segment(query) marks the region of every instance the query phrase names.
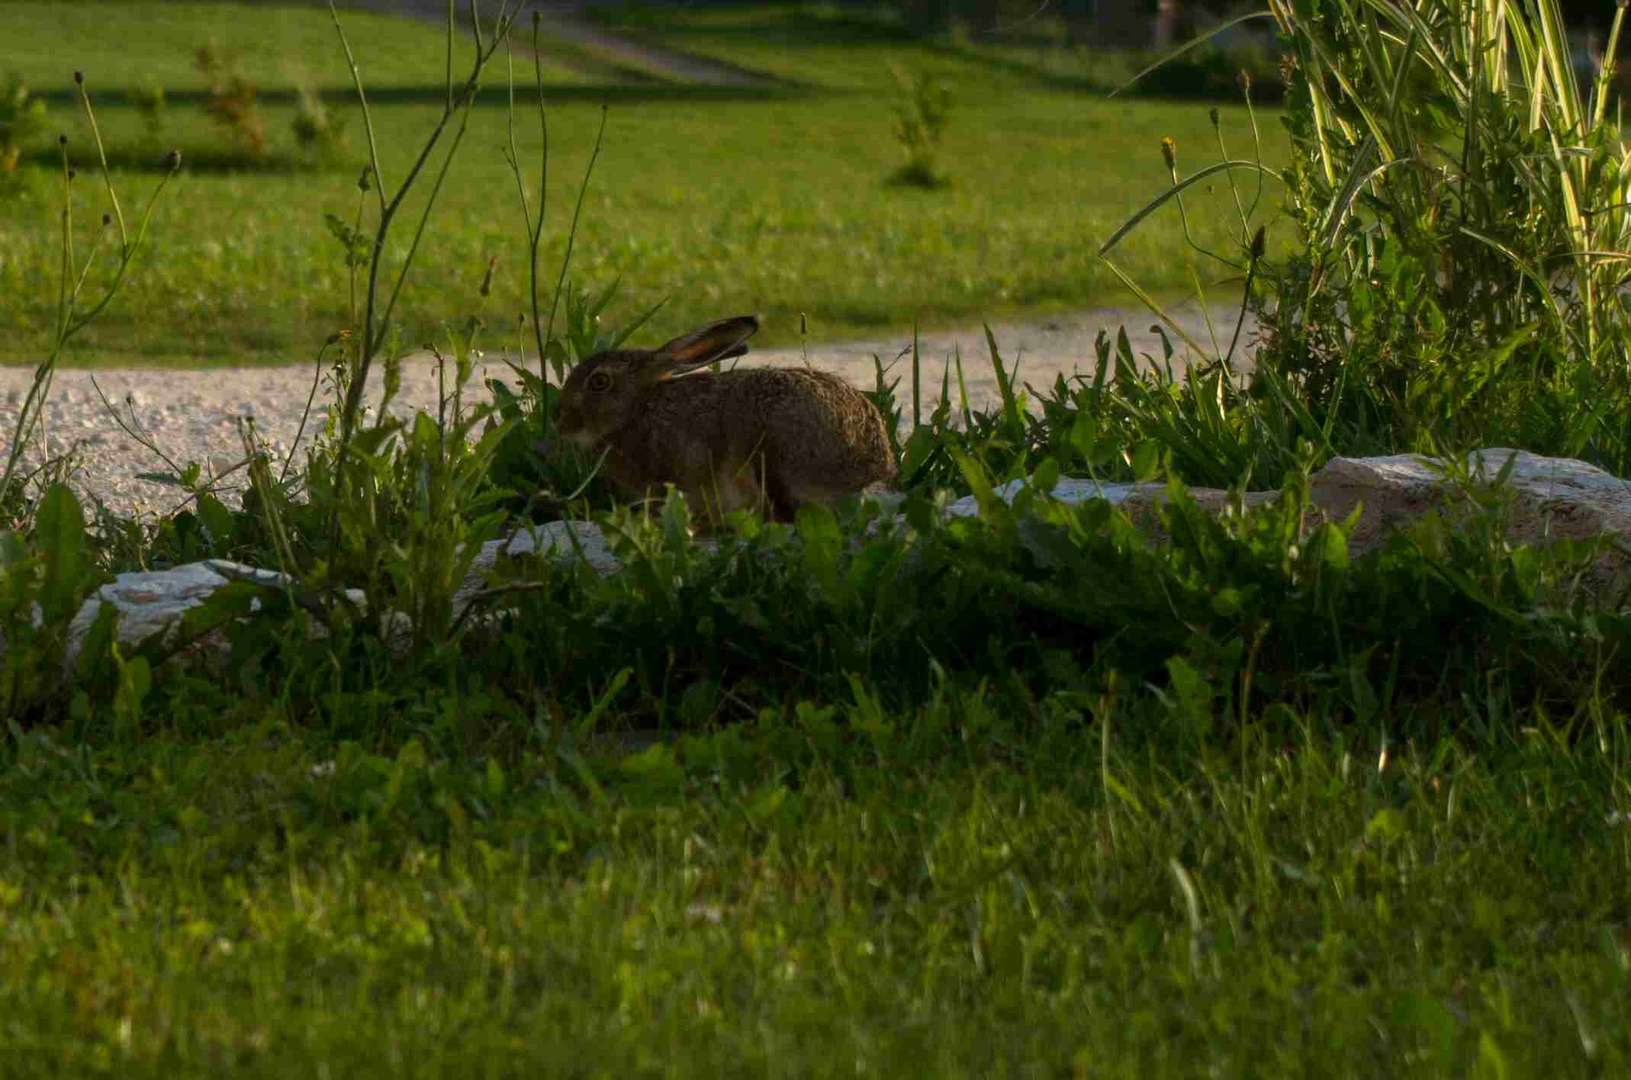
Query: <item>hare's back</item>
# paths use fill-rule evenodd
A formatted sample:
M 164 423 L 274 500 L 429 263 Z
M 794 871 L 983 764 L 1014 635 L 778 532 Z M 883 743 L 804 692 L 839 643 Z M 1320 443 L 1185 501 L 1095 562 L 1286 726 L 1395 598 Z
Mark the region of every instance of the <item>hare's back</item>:
M 854 436 L 880 425 L 879 415 L 868 399 L 835 374 L 803 368 L 760 368 L 735 371 L 721 378 L 728 398 L 727 416 L 757 419 L 772 431 L 799 432 L 815 440 L 819 433 L 828 433 L 824 443 L 840 433 Z M 854 444 L 854 438 L 838 440 Z
M 765 368 L 733 371 L 731 416 L 752 418 L 773 470 L 797 487 L 833 485 L 836 493 L 855 490 L 893 475 L 892 458 L 880 414 L 865 396 L 834 374 L 802 368 Z

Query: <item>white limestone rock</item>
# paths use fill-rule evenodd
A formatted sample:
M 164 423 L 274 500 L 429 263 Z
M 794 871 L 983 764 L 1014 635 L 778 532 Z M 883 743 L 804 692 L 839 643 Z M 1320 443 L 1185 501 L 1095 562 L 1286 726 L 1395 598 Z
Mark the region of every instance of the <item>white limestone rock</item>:
M 105 604 L 112 605 L 118 613 L 116 636 L 120 644 L 135 645 L 168 631 L 177 625 L 186 612 L 198 606 L 230 580 L 208 562 L 199 562 L 160 571 L 131 572 L 118 575 L 114 581 L 100 587 L 81 607 L 70 624 L 67 647 L 67 664 L 72 665 L 84 642 L 85 637 Z M 268 573 L 243 566 L 244 571 Z
M 163 570 L 129 572 L 102 586 L 85 601 L 70 623 L 64 661 L 71 669 L 103 605 L 112 605 L 117 612 L 116 639 L 122 645 L 135 646 L 174 632 L 187 612 L 203 604 L 213 593 L 236 579 L 274 588 L 284 588 L 287 580 L 284 574 L 225 560 L 208 560 Z M 348 589 L 345 595 L 360 606 L 366 602 L 362 590 Z M 251 612 L 260 609 L 259 599 L 250 601 Z
M 163 570 L 124 573 L 100 588 L 85 602 L 70 623 L 66 661 L 71 668 L 103 605 L 112 605 L 118 613 L 116 638 L 123 645 L 136 645 L 175 631 L 188 611 L 199 606 L 230 581 L 241 580 L 273 588 L 284 588 L 288 580 L 279 572 L 221 560 L 208 560 Z M 563 521 L 545 524 L 484 545 L 453 603 L 457 615 L 485 585 L 485 574 L 502 557 L 548 554 L 565 559 L 582 558 L 590 567 L 607 574 L 620 566 L 600 528 L 592 523 Z M 350 589 L 345 594 L 360 607 L 366 602 L 362 590 Z M 251 601 L 251 611 L 259 609 L 259 600 Z M 406 626 L 396 636 L 406 639 Z
M 488 576 L 500 559 L 540 555 L 548 555 L 565 562 L 579 559 L 600 574 L 615 572 L 622 565 L 611 550 L 610 543 L 599 526 L 590 522 L 562 520 L 522 529 L 509 536 L 486 542 L 477 554 L 465 579 L 453 597 L 453 609 L 457 617 L 488 584 Z
M 1515 544 L 1535 544 L 1564 539 L 1579 540 L 1602 535 L 1631 536 L 1631 484 L 1578 460 L 1543 457 L 1519 450 L 1494 448 L 1472 451 L 1466 463 L 1469 474 L 1487 484 L 1501 483 L 1501 489 L 1510 499 L 1509 540 Z M 1453 512 L 1460 497 L 1437 462 L 1415 454 L 1361 459 L 1334 458 L 1311 478 L 1311 497 L 1329 517 L 1344 518 L 1358 505 L 1364 509 L 1350 542 L 1357 551 L 1375 546 L 1394 528 L 1435 508 Z M 1510 464 L 1510 470 L 1503 480 L 1499 474 Z

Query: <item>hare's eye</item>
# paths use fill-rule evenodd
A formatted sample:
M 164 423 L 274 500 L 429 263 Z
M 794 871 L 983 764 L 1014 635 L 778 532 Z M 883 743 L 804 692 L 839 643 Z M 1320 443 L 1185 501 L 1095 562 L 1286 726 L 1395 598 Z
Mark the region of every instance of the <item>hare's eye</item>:
M 597 372 L 592 374 L 588 382 L 588 387 L 591 391 L 602 392 L 607 390 L 611 387 L 612 379 L 610 375 L 604 372 Z

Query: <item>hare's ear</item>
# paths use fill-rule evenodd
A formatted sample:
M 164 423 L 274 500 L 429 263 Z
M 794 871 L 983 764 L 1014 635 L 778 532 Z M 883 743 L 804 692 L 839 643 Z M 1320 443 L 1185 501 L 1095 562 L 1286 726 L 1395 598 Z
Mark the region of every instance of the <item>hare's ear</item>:
M 657 350 L 656 355 L 667 368 L 666 375 L 679 375 L 719 361 L 743 355 L 748 351 L 747 340 L 759 329 L 756 316 L 738 316 L 713 323 L 672 340 Z

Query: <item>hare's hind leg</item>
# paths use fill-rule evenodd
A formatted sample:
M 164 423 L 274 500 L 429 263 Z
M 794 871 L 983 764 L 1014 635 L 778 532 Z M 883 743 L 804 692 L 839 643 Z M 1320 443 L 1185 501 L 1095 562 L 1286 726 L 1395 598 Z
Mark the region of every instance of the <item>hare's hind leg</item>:
M 813 458 L 808 456 L 808 448 L 802 447 L 792 450 L 773 445 L 766 450 L 767 467 L 764 472 L 764 489 L 784 520 L 791 521 L 799 507 L 809 503 L 834 504 L 861 489 L 863 479 L 848 455 L 827 455 Z
M 833 504 L 854 493 L 854 488 L 841 479 L 836 482 L 800 474 L 792 474 L 786 469 L 767 468 L 764 474 L 764 489 L 774 510 L 777 520 L 792 521 L 799 507 L 809 503 Z

